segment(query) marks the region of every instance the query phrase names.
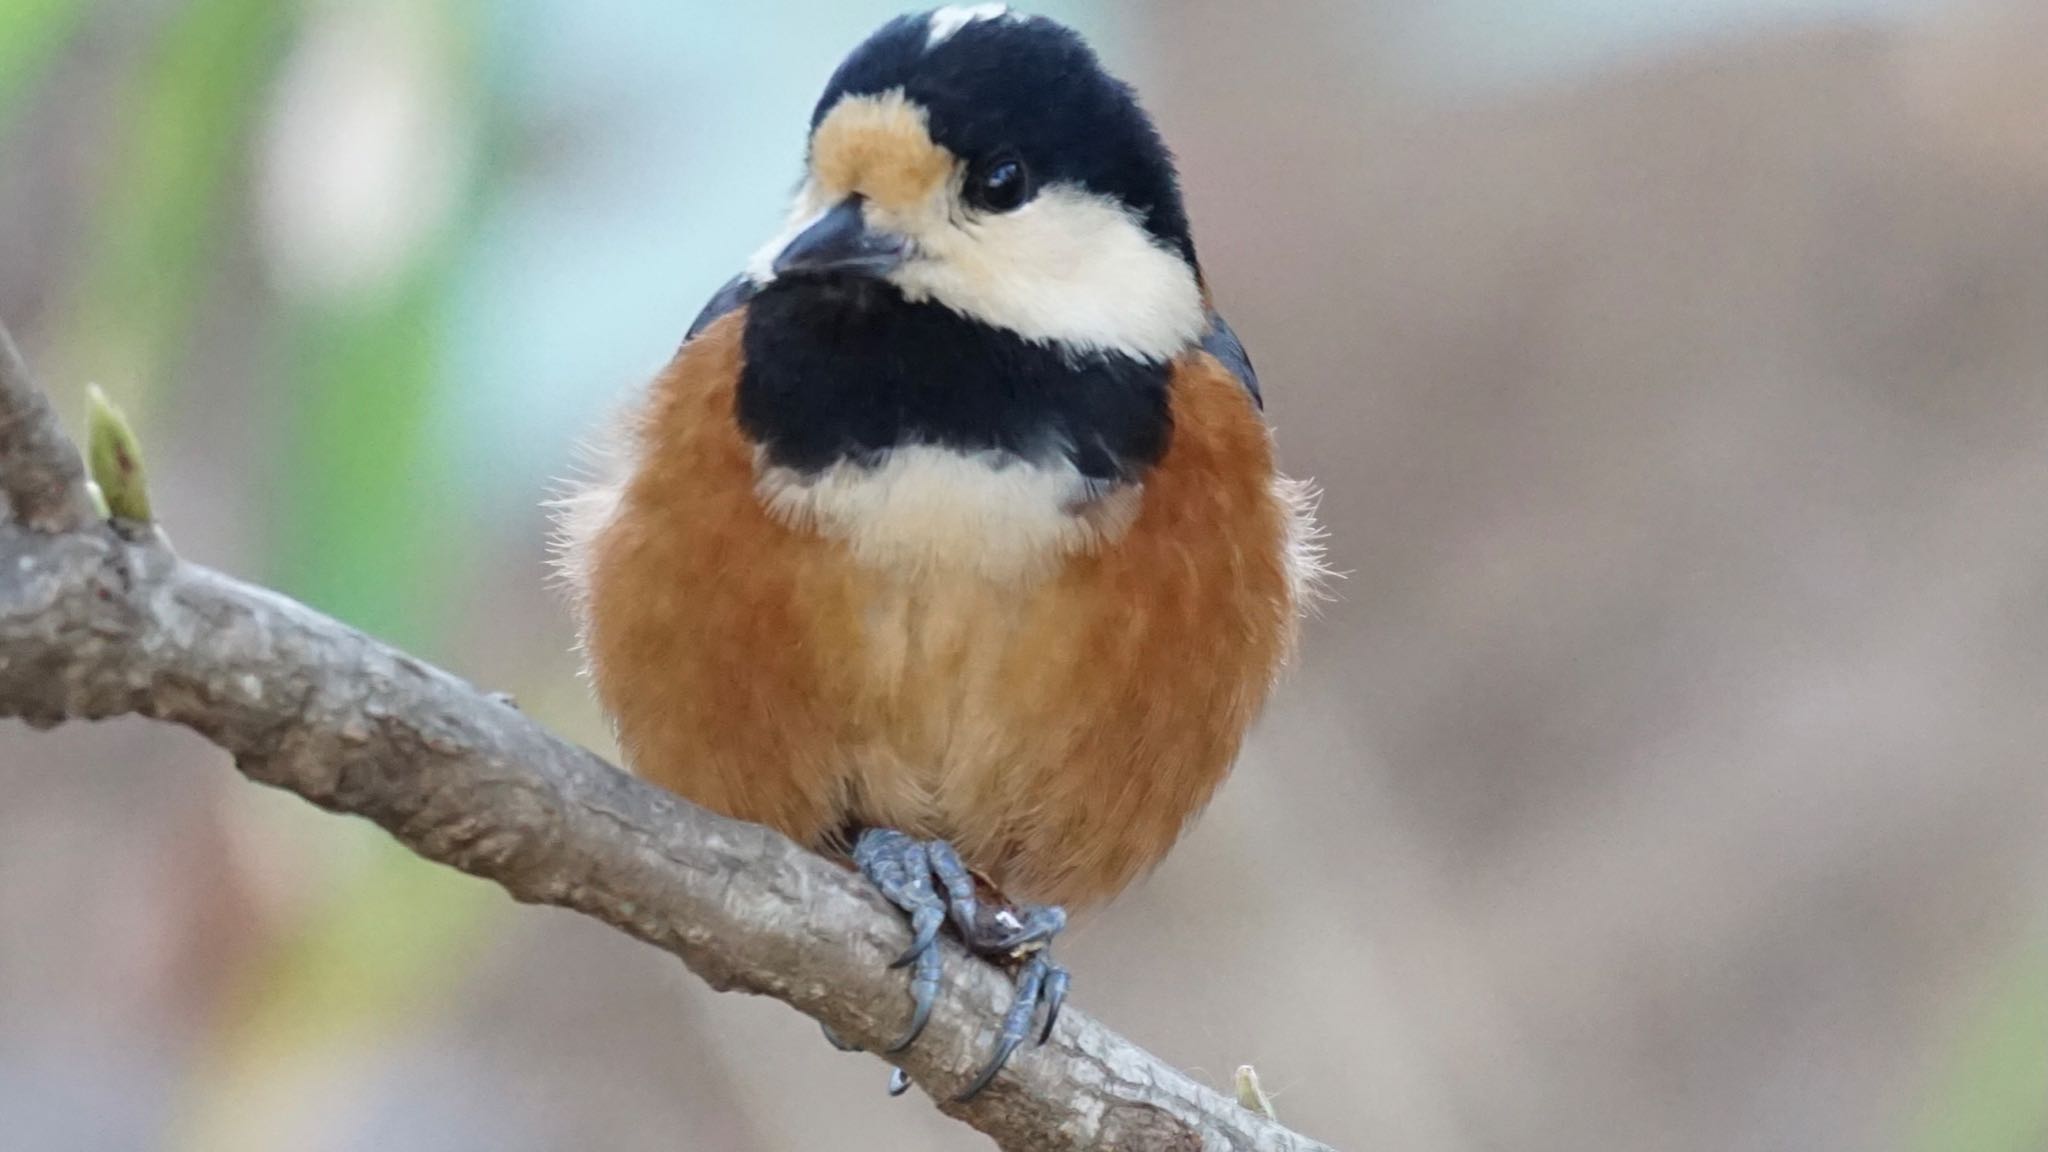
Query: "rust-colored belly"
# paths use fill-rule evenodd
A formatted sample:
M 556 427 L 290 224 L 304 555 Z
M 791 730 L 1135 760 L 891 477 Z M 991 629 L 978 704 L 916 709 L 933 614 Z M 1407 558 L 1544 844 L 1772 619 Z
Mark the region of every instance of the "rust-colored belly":
M 610 514 L 582 548 L 586 639 L 594 683 L 634 770 L 703 805 L 821 846 L 852 823 L 883 825 L 953 841 L 965 859 L 1015 898 L 1083 905 L 1113 894 L 1164 854 L 1222 779 L 1292 640 L 1296 606 L 1288 552 L 1291 512 L 1277 491 L 1265 427 L 1237 382 L 1203 355 L 1184 361 L 1173 379 L 1174 440 L 1118 534 L 1021 576 L 942 564 L 895 567 L 856 557 L 856 547 L 770 513 L 759 496 L 752 452 L 732 420 L 731 387 L 738 374 L 737 325 L 723 323 L 690 345 L 657 384 L 639 432 L 638 465 Z

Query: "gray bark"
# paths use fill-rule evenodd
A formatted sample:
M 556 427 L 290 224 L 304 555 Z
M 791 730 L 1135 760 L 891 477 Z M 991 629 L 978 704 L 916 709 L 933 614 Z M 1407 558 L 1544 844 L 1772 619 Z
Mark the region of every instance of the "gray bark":
M 293 792 L 327 810 L 370 818 L 419 855 L 500 884 L 515 900 L 573 908 L 672 953 L 715 988 L 773 996 L 872 1051 L 900 1033 L 909 1011 L 905 975 L 886 966 L 909 942 L 903 921 L 851 873 L 768 830 L 707 813 L 551 735 L 498 698 L 287 599 L 179 560 L 157 534 L 96 522 L 78 456 L 0 329 L 0 489 L 13 516 L 0 519 L 0 714 L 42 727 L 135 714 L 189 727 L 227 751 L 249 779 Z M 1301 1152 L 1324 1148 L 1212 1092 L 1076 1010 L 1066 1011 L 1049 1045 L 1022 1051 L 984 1096 L 967 1105 L 949 1102 L 987 1054 L 1010 985 L 998 970 L 947 944 L 947 975 L 928 1031 L 895 1061 L 949 1113 L 1011 1149 L 1250 1150 Z

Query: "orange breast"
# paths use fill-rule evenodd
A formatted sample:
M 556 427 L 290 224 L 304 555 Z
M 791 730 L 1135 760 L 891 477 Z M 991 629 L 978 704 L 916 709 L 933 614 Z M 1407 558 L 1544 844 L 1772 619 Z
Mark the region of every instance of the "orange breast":
M 769 515 L 756 491 L 754 453 L 732 416 L 743 317 L 732 314 L 687 346 L 656 383 L 634 433 L 636 465 L 610 513 L 582 546 L 586 640 L 593 679 L 634 770 L 712 809 L 769 825 L 817 847 L 851 824 L 879 824 L 952 840 L 968 861 L 1013 897 L 1081 905 L 1110 896 L 1159 859 L 1223 778 L 1291 643 L 1297 607 L 1288 551 L 1293 511 L 1279 490 L 1266 427 L 1236 379 L 1199 352 L 1177 364 L 1171 387 L 1174 434 L 1168 453 L 1144 481 L 1139 508 L 1119 536 L 1021 581 L 947 567 L 894 568 L 856 559 L 848 545 Z

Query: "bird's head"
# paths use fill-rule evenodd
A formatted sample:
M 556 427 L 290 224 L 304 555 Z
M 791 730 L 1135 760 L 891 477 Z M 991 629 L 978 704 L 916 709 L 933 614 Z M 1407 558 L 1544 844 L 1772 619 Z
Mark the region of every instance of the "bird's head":
M 1079 34 L 1053 21 L 990 5 L 944 8 L 891 21 L 856 49 L 834 73 L 813 114 L 804 179 L 786 226 L 751 262 L 748 276 L 761 288 L 842 292 L 850 299 L 885 283 L 910 302 L 933 302 L 973 321 L 1072 352 L 1117 354 L 1155 362 L 1173 358 L 1203 335 L 1207 314 L 1195 254 L 1171 156 L 1130 87 L 1108 74 Z

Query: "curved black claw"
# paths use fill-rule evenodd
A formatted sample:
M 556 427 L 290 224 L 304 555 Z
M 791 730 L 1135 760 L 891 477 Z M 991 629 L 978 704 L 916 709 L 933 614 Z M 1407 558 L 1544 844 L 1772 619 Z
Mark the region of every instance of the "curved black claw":
M 1035 1039 L 1038 1045 L 1048 1042 L 1068 992 L 1070 975 L 1049 957 L 1050 943 L 1066 926 L 1066 914 L 1058 906 L 983 904 L 975 877 L 951 846 L 943 841 L 922 842 L 895 830 L 872 828 L 861 831 L 853 850 L 853 862 L 889 901 L 909 916 L 914 940 L 891 967 L 911 968 L 912 1018 L 903 1036 L 884 1052 L 895 1053 L 907 1048 L 926 1029 L 943 976 L 937 935 L 948 920 L 971 952 L 1015 967 L 1015 995 L 1002 1020 L 992 1058 L 957 1100 L 968 1101 L 985 1089 L 1032 1033 L 1041 1004 L 1046 1012 Z M 911 1083 L 899 1068 L 891 1077 L 890 1095 L 905 1092 Z M 842 1050 L 854 1050 L 826 1029 L 827 1039 Z
M 937 997 L 942 973 L 940 949 L 932 943 L 917 953 L 910 986 L 913 999 L 913 1011 L 912 1018 L 903 1036 L 883 1051 L 887 1054 L 899 1053 L 914 1042 L 927 1026 Z
M 945 922 L 945 910 L 934 900 L 933 904 L 921 906 L 911 912 L 912 942 L 903 953 L 890 963 L 891 969 L 899 969 L 910 966 L 927 953 L 934 951 L 935 941 Z
M 1005 1014 L 993 1056 L 973 1082 L 953 1099 L 957 1102 L 969 1102 L 990 1084 L 1029 1035 L 1040 1004 L 1047 1004 L 1047 1021 L 1038 1039 L 1041 1044 L 1049 1037 L 1068 983 L 1068 974 L 1041 950 L 1030 956 L 1018 971 L 1012 1004 Z
M 1048 960 L 1049 970 L 1043 985 L 1043 1001 L 1046 1006 L 1045 1022 L 1037 1038 L 1037 1045 L 1042 1046 L 1049 1041 L 1069 990 L 1070 976 L 1065 968 Z
M 934 887 L 931 862 L 925 845 L 901 832 L 874 828 L 863 830 L 856 842 L 852 858 L 862 873 L 891 903 L 911 917 L 913 944 L 890 966 L 912 968 L 911 991 L 913 999 L 912 1018 L 904 1034 L 884 1051 L 890 1053 L 902 1051 L 917 1039 L 929 1021 L 941 979 L 941 953 L 935 941 L 945 921 L 946 907 Z

